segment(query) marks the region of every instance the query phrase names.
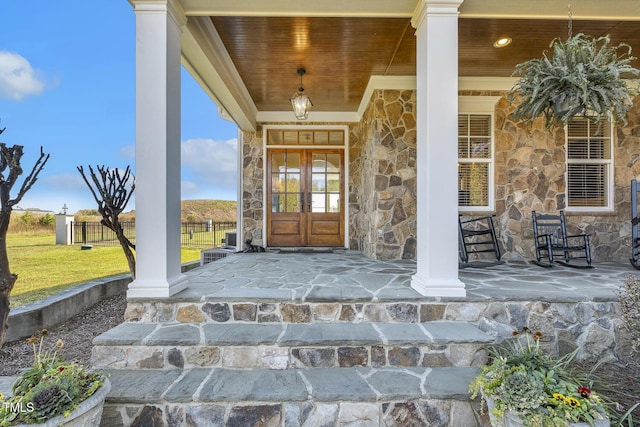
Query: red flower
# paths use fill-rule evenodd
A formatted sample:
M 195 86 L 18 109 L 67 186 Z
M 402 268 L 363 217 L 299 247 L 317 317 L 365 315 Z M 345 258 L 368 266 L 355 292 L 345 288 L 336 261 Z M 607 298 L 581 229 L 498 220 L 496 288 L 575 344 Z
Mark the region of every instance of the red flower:
M 65 367 L 63 366 L 59 366 L 58 368 L 59 372 L 63 372 L 65 369 Z
M 580 386 L 582 387 L 578 387 L 577 391 L 582 397 L 587 398 L 588 398 L 591 392 L 591 391 L 589 388 Z

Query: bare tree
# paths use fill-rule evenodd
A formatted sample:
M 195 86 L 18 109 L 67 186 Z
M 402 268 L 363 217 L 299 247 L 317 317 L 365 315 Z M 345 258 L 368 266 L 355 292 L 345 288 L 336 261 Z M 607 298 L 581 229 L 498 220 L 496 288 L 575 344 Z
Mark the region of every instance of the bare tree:
M 10 194 L 14 185 L 23 171 L 20 164 L 23 153 L 23 146 L 16 145 L 8 148 L 5 143 L 0 143 L 0 348 L 2 346 L 6 332 L 10 307 L 10 294 L 17 279 L 17 275 L 10 272 L 6 238 L 13 206 L 18 204 L 22 198 L 37 180 L 39 174 L 49 159 L 49 154 L 44 153 L 41 146 L 40 155 L 28 176 L 24 179 L 16 197 L 12 199 Z M 6 128 L 2 128 L 0 132 L 1 135 Z
M 124 210 L 135 190 L 135 178 L 129 166 L 123 171 L 117 169 L 111 170 L 102 166 L 96 166 L 97 172 L 90 166 L 88 166 L 91 182 L 88 178 L 82 166 L 78 166 L 77 168 L 93 195 L 98 205 L 98 210 L 102 217 L 101 223 L 114 232 L 124 252 L 132 278 L 135 279 L 135 257 L 133 251 L 135 251 L 135 245 L 125 236 L 119 216 Z

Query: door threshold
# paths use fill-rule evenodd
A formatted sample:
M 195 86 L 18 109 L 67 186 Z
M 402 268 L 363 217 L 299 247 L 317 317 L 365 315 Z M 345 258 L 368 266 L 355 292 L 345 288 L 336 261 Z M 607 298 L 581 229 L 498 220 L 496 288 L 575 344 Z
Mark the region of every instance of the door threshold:
M 317 246 L 319 247 L 270 247 L 266 250 L 270 252 L 285 253 L 331 253 L 339 251 L 344 251 L 347 249 L 339 246 L 335 247 L 331 246 L 323 247 Z

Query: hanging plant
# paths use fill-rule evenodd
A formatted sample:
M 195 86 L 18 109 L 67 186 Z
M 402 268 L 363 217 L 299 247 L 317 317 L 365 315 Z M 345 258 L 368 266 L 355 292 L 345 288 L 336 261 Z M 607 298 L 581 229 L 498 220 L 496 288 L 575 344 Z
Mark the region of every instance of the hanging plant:
M 541 59 L 532 59 L 517 65 L 513 76 L 521 76 L 507 96 L 512 104 L 516 99 L 520 102 L 511 116 L 529 123 L 543 114 L 547 129 L 551 129 L 557 125 L 564 125 L 577 115 L 589 116 L 595 120 L 608 119 L 615 123 L 621 122 L 626 124 L 626 114 L 633 104 L 632 98 L 637 92 L 628 86 L 622 75 L 630 77 L 640 75 L 640 71 L 630 65 L 635 58 L 631 54 L 631 47 L 623 43 L 616 46 L 610 46 L 610 36 L 593 38 L 580 33 L 563 42 L 558 37 L 549 44 L 552 51 L 550 58 L 545 51 Z

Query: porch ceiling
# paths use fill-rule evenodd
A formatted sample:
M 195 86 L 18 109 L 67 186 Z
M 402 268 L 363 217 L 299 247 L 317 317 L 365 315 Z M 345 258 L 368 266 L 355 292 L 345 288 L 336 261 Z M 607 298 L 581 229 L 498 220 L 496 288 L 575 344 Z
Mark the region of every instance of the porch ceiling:
M 302 78 L 305 90 L 314 103 L 313 112 L 357 112 L 371 76 L 415 77 L 416 52 L 414 30 L 410 22 L 416 0 L 367 0 L 368 8 L 351 7 L 363 2 L 356 0 L 349 2 L 330 0 L 317 2 L 301 8 L 298 2 L 283 0 L 272 1 L 240 0 L 233 2 L 218 0 L 182 0 L 182 5 L 189 19 L 190 41 L 205 51 L 198 59 L 183 42 L 183 56 L 188 68 L 218 103 L 228 110 L 241 127 L 236 115 L 241 111 L 253 121 L 259 112 L 291 112 L 289 98 L 297 90 L 300 80 L 296 73 L 297 67 L 304 66 L 308 73 Z M 518 63 L 540 56 L 554 38 L 567 36 L 567 3 L 554 0 L 542 0 L 534 2 L 507 2 L 496 0 L 466 0 L 460 8 L 459 33 L 459 75 L 465 77 L 509 77 Z M 585 0 L 574 6 L 573 35 L 582 32 L 594 36 L 610 34 L 613 44 L 624 42 L 631 45 L 636 55 L 640 55 L 640 11 L 635 0 Z M 514 42 L 505 48 L 495 49 L 492 42 L 503 36 L 510 36 Z M 216 55 L 207 52 L 204 44 L 218 46 Z M 633 64 L 640 68 L 640 59 Z

